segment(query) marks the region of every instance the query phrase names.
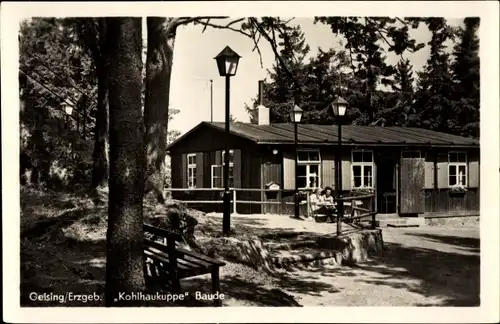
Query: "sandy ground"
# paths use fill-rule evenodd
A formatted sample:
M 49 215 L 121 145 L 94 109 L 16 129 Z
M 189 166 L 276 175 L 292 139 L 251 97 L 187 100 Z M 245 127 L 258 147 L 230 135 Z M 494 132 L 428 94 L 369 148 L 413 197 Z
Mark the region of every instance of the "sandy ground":
M 261 289 L 263 295 L 270 295 L 263 300 L 244 300 L 240 295 L 242 286 L 239 291 L 231 287 L 232 276 L 228 273 L 233 269 L 223 269 L 221 281 L 228 298 L 223 304 L 230 306 L 266 305 L 276 305 L 269 287 L 278 287 L 282 296 L 278 305 L 297 306 L 472 306 L 479 305 L 479 227 L 432 227 L 427 226 L 416 228 L 383 228 L 383 237 L 386 250 L 383 255 L 354 267 L 345 267 L 338 268 L 326 265 L 322 267 L 288 271 L 278 278 L 259 284 L 259 278 L 243 287 L 249 291 Z M 273 215 L 233 216 L 232 223 L 247 222 L 252 216 L 256 227 L 274 229 L 278 228 L 305 232 L 330 233 L 335 230 L 335 225 L 294 220 L 288 217 Z M 209 217 L 219 218 L 220 214 Z
M 326 267 L 318 271 L 297 271 L 297 276 L 311 281 L 311 287 L 320 282 L 327 288 L 320 291 L 311 291 L 304 293 L 289 292 L 304 306 L 328 305 L 333 306 L 469 306 L 479 305 L 479 229 L 428 228 L 414 229 L 383 229 L 383 235 L 387 250 L 383 256 L 365 264 L 356 267 L 330 268 Z
M 221 270 L 221 286 L 226 298 L 222 304 L 226 306 L 330 306 L 355 305 L 456 306 L 479 305 L 479 227 L 423 227 L 412 229 L 382 229 L 386 250 L 383 255 L 356 267 L 344 267 L 336 268 L 328 266 L 281 272 L 270 275 L 243 265 L 229 262 Z M 104 289 L 106 207 L 94 208 L 84 200 L 80 201 L 55 193 L 51 196 L 29 193 L 23 195 L 21 224 L 23 229 L 39 224 L 38 229 L 23 236 L 21 246 L 21 305 L 35 306 L 27 297 L 30 292 L 45 292 L 64 293 L 68 291 L 80 293 L 85 292 L 102 294 Z M 271 215 L 234 216 L 232 218 L 232 227 L 236 233 L 281 233 L 285 231 L 294 231 L 324 234 L 335 232 L 335 225 L 294 220 L 287 216 Z M 186 280 L 182 284 L 186 291 L 210 292 L 210 281 L 205 275 Z M 205 215 L 204 224 L 200 224 L 200 235 L 210 235 L 221 230 L 221 215 Z M 212 303 L 196 303 L 192 306 L 211 306 Z M 100 303 L 71 306 L 102 306 Z M 36 306 L 51 306 L 45 302 Z

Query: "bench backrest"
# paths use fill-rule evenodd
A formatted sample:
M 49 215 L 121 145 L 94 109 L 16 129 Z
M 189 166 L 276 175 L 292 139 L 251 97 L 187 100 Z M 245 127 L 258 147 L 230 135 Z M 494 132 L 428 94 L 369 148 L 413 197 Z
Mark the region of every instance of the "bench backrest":
M 146 233 L 150 233 L 154 235 L 163 239 L 163 245 L 166 246 L 165 252 L 169 255 L 170 264 L 174 269 L 177 265 L 176 241 L 182 241 L 182 237 L 181 234 L 168 230 L 159 228 L 148 224 L 143 224 L 143 231 Z M 146 238 L 145 237 L 144 242 L 146 246 L 151 246 L 160 250 L 164 250 L 159 243 L 153 241 Z
M 182 236 L 182 235 L 176 232 L 169 230 L 164 229 L 148 224 L 144 223 L 143 226 L 143 231 L 146 233 L 150 233 L 162 238 L 169 240 L 172 240 L 172 242 L 178 241 L 181 242 L 183 241 Z

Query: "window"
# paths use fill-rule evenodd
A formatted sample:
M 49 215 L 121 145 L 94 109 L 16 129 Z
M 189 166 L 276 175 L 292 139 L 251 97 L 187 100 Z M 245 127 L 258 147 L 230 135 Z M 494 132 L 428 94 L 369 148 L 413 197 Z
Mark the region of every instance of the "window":
M 188 154 L 187 157 L 187 170 L 188 188 L 196 188 L 196 154 Z
M 320 186 L 319 180 L 320 178 L 320 163 L 321 165 L 320 155 L 318 150 L 301 150 L 297 152 L 298 167 L 297 172 L 298 188 L 316 188 Z
M 455 186 L 467 186 L 467 154 L 464 152 L 450 152 L 448 155 L 448 184 L 450 187 Z
M 212 165 L 211 174 L 211 184 L 212 188 L 224 188 L 224 179 L 225 151 L 221 151 L 221 161 L 222 161 L 221 165 Z M 229 162 L 229 187 L 234 189 L 234 151 L 230 149 Z
M 357 189 L 366 188 L 373 188 L 373 172 L 374 168 L 373 157 L 373 152 L 368 150 L 352 150 L 352 162 L 353 188 Z

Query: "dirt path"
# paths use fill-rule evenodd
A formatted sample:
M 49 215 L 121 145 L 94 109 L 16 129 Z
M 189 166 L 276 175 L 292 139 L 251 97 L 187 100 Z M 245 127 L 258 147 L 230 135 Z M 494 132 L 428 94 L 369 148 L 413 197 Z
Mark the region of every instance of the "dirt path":
M 419 229 L 384 229 L 383 234 L 387 250 L 383 256 L 365 264 L 355 267 L 334 268 L 326 266 L 321 269 L 308 271 L 300 270 L 293 273 L 296 277 L 311 282 L 309 291 L 299 291 L 298 287 L 287 287 L 282 289 L 295 297 L 302 306 L 462 306 L 473 306 L 479 304 L 479 228 L 434 228 L 428 227 Z M 323 284 L 323 289 L 314 289 L 319 283 Z
M 384 255 L 360 266 L 335 268 L 328 266 L 291 271 L 284 271 L 272 276 L 243 265 L 229 262 L 221 271 L 221 287 L 227 297 L 223 304 L 227 306 L 355 306 L 375 305 L 379 306 L 416 305 L 471 306 L 479 304 L 479 228 L 460 228 L 427 227 L 415 229 L 384 229 L 383 234 L 386 250 Z M 35 306 L 27 297 L 30 292 L 45 292 L 64 293 L 68 291 L 81 293 L 85 292 L 102 294 L 104 285 L 106 208 L 89 208 L 85 200 L 79 201 L 71 197 L 54 196 L 52 200 L 33 194 L 33 200 L 25 199 L 22 220 L 23 229 L 27 231 L 22 240 L 21 249 L 21 301 L 23 305 Z M 265 234 L 295 231 L 323 234 L 334 232 L 334 225 L 292 220 L 288 217 L 273 215 L 252 215 L 232 217 L 232 228 L 239 233 Z M 200 224 L 200 235 L 211 236 L 220 232 L 222 217 L 205 215 L 206 224 Z M 186 290 L 211 292 L 211 284 L 208 276 L 200 276 L 182 283 Z M 102 302 L 93 305 L 85 304 L 73 306 L 101 306 Z M 48 226 L 35 226 L 41 222 Z M 37 306 L 51 306 L 46 303 Z M 213 303 L 204 303 L 209 307 Z

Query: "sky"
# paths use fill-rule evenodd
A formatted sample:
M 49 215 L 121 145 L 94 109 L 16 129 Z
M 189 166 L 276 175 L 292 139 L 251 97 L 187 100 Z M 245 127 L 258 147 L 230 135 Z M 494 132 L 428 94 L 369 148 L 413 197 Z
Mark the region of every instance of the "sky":
M 244 108 L 246 104 L 251 104 L 251 100 L 256 97 L 258 90 L 258 81 L 267 77 L 267 69 L 270 69 L 275 61 L 275 57 L 269 44 L 263 40 L 258 43 L 262 56 L 262 67 L 257 50 L 253 51 L 254 45 L 252 40 L 234 31 L 208 28 L 203 33 L 203 27 L 198 25 L 187 25 L 178 28 L 175 42 L 170 97 L 170 107 L 179 111 L 169 125 L 169 130 L 178 130 L 183 134 L 198 124 L 203 121 L 210 121 L 210 79 L 213 79 L 213 121 L 224 121 L 225 97 L 225 79 L 219 75 L 214 57 L 226 46 L 230 47 L 241 56 L 238 67 L 237 75 L 231 77 L 230 98 L 230 111 L 236 120 L 242 122 L 249 122 L 249 117 Z M 319 47 L 325 50 L 332 48 L 341 49 L 340 38 L 333 34 L 328 26 L 321 24 L 314 24 L 314 17 L 295 17 L 291 24 L 300 25 L 305 35 L 306 40 L 311 49 L 310 56 L 315 56 Z M 403 56 L 409 59 L 415 71 L 421 70 L 428 58 L 429 48 L 427 46 L 416 53 L 407 53 Z M 418 30 L 410 30 L 411 35 L 419 42 L 427 43 L 430 39 L 431 34 L 422 23 Z M 387 52 L 387 63 L 396 64 L 400 57 Z M 447 19 L 450 25 L 455 26 L 460 25 L 463 19 Z M 212 20 L 212 23 L 225 24 L 231 20 Z M 143 29 L 143 37 L 147 40 L 145 23 Z
M 253 50 L 253 40 L 233 31 L 208 28 L 203 32 L 201 26 L 188 25 L 179 27 L 175 41 L 170 102 L 170 107 L 180 111 L 169 125 L 169 129 L 174 129 L 184 133 L 203 121 L 210 121 L 210 79 L 213 79 L 213 110 L 214 121 L 224 121 L 225 93 L 225 85 L 224 78 L 219 76 L 214 58 L 227 44 L 241 56 L 236 76 L 231 78 L 230 107 L 232 115 L 240 122 L 249 122 L 249 117 L 244 108 L 257 95 L 258 87 L 258 81 L 267 77 L 266 69 L 270 69 L 274 62 L 274 55 L 268 43 L 264 41 L 260 42 L 259 46 L 261 50 L 263 67 L 261 67 L 258 52 Z M 324 50 L 331 48 L 340 48 L 339 40 L 325 24 L 314 24 L 313 18 L 306 18 L 296 18 L 291 22 L 301 26 L 305 34 L 305 38 L 311 48 L 311 55 L 316 55 L 318 46 Z M 403 55 L 412 63 L 415 71 L 421 70 L 428 58 L 429 48 L 427 46 L 416 53 Z M 411 32 L 418 42 L 428 42 L 431 34 L 423 24 L 416 30 Z M 399 57 L 389 52 L 387 62 L 393 64 L 397 63 Z M 461 23 L 463 19 L 448 19 L 451 25 L 456 26 Z

